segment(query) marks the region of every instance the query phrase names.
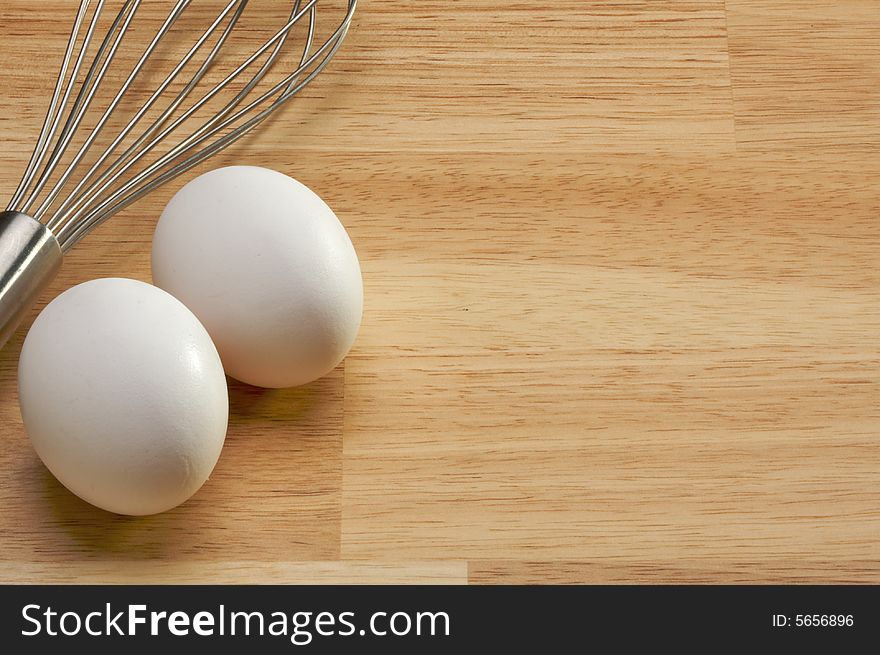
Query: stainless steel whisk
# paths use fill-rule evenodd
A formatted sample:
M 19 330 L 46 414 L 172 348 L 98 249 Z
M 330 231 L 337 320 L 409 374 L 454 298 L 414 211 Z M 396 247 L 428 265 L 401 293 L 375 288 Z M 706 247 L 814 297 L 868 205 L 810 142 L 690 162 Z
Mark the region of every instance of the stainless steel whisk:
M 59 269 L 64 254 L 92 229 L 141 197 L 211 157 L 254 129 L 313 80 L 336 54 L 350 26 L 358 0 L 337 3 L 335 29 L 319 46 L 316 40 L 319 3 L 325 9 L 329 2 L 295 0 L 288 22 L 220 82 L 197 95 L 199 100 L 187 104 L 240 20 L 250 0 L 232 0 L 102 152 L 93 154 L 93 145 L 151 59 L 159 45 L 193 0 L 178 0 L 122 84 L 104 109 L 80 146 L 71 146 L 96 98 L 99 87 L 130 29 L 142 0 L 125 0 L 87 65 L 107 0 L 81 0 L 43 127 L 25 173 L 5 212 L 0 213 L 0 347 L 4 346 L 22 318 Z M 295 27 L 302 25 L 304 34 L 297 68 L 270 86 L 264 79 L 278 60 Z M 168 90 L 189 64 L 197 69 L 173 98 Z M 146 157 L 174 134 L 177 138 L 176 144 L 147 165 Z M 208 105 L 239 84 L 241 88 L 217 111 Z M 157 103 L 170 102 L 134 136 L 137 127 Z M 200 110 L 212 111 L 208 117 L 199 117 Z

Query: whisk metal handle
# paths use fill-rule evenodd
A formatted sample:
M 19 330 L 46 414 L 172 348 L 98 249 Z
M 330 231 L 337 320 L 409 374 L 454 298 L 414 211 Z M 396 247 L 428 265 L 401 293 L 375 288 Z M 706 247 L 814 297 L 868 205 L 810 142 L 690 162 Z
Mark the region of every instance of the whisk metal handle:
M 60 268 L 63 256 L 59 243 L 52 232 L 46 226 L 27 215 L 16 211 L 0 212 L 0 349 L 4 346 L 15 331 L 22 319 L 44 289 L 52 280 Z

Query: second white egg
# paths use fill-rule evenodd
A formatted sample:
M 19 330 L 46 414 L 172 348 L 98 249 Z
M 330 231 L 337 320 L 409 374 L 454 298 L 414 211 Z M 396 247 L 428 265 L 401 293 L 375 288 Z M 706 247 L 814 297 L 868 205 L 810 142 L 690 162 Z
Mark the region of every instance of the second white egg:
M 213 338 L 228 375 L 251 385 L 274 388 L 301 385 L 325 375 L 341 361 L 352 346 L 360 325 L 363 306 L 363 286 L 358 258 L 348 234 L 331 209 L 312 190 L 283 174 L 262 167 L 237 166 L 214 170 L 191 181 L 173 197 L 160 218 L 153 241 L 152 266 L 154 283 L 178 298 L 196 314 Z

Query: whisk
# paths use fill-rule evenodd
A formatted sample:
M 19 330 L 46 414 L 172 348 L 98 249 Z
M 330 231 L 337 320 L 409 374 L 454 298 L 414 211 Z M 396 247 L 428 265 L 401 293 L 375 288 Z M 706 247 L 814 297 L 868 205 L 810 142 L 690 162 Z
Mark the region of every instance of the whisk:
M 108 145 L 96 153 L 95 143 L 150 62 L 160 44 L 190 5 L 192 0 L 178 0 L 105 108 L 93 107 L 108 69 L 126 40 L 142 0 L 125 0 L 99 44 L 95 37 L 107 0 L 81 0 L 43 127 L 21 181 L 5 212 L 0 213 L 0 348 L 5 344 L 23 317 L 60 268 L 63 254 L 94 228 L 135 201 L 216 154 L 257 127 L 312 81 L 327 65 L 342 44 L 350 26 L 358 0 L 346 0 L 332 9 L 334 31 L 318 45 L 318 6 L 322 5 L 322 20 L 329 2 L 295 0 L 286 24 L 220 82 L 210 87 L 204 79 L 244 13 L 249 0 L 231 0 Z M 274 84 L 266 80 L 298 24 L 303 34 L 297 67 Z M 152 162 L 147 157 L 165 143 L 174 143 Z M 93 126 L 83 127 L 86 115 L 100 114 Z M 81 145 L 72 146 L 80 130 L 86 135 Z M 176 94 L 168 91 L 176 81 L 184 85 Z M 220 110 L 212 109 L 212 103 L 222 103 Z M 182 72 L 195 67 L 195 73 Z

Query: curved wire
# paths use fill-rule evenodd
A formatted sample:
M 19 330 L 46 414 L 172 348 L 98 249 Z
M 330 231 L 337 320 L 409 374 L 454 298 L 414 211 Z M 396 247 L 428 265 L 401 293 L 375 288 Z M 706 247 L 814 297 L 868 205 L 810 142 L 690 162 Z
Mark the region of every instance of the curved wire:
M 179 119 L 157 139 L 138 152 L 145 141 L 164 125 L 183 100 L 195 86 L 204 72 L 200 70 L 179 96 L 153 124 L 91 185 L 80 193 L 81 183 L 47 224 L 53 230 L 60 224 L 67 224 L 74 216 L 85 211 L 108 188 L 134 165 L 169 133 L 184 121 Z M 239 103 L 254 88 L 270 69 L 280 54 L 289 35 L 288 31 L 276 45 L 273 52 L 257 73 L 230 103 L 218 113 L 214 120 L 220 119 Z M 215 47 L 206 64 L 213 60 L 237 21 L 249 0 L 241 0 L 241 5 L 228 26 L 227 31 Z M 298 12 L 302 0 L 296 0 L 291 16 L 291 20 Z M 305 54 L 311 48 L 311 32 L 305 46 Z M 182 119 L 186 118 L 195 111 L 190 110 Z M 75 196 L 77 201 L 71 203 Z M 87 174 L 86 179 L 91 175 Z
M 156 48 L 192 1 L 178 0 L 120 88 L 56 181 L 54 175 L 81 125 L 129 29 L 142 0 L 125 0 L 82 81 L 78 80 L 106 0 L 98 0 L 78 53 L 76 47 L 92 0 L 81 0 L 50 106 L 36 146 L 9 207 L 32 215 L 51 229 L 66 252 L 93 229 L 146 194 L 186 172 L 247 135 L 307 86 L 331 61 L 349 31 L 358 0 L 346 0 L 346 10 L 329 37 L 314 49 L 320 0 L 294 0 L 288 22 L 249 57 L 187 109 L 181 111 L 184 102 L 195 92 L 234 30 L 250 0 L 229 0 L 219 15 L 100 154 L 88 155 L 99 135 L 149 61 Z M 252 100 L 251 96 L 277 62 L 296 25 L 308 23 L 297 68 Z M 140 171 L 134 168 L 229 87 L 239 85 L 238 78 L 245 80 L 231 99 L 199 120 L 201 124 Z M 134 138 L 135 128 L 219 30 L 219 36 L 181 91 Z M 66 108 L 77 85 L 77 95 L 70 109 Z
M 311 15 L 309 33 L 300 66 L 281 84 L 287 84 L 301 75 L 338 35 L 342 27 L 327 41 L 311 60 L 306 59 L 313 39 L 315 6 L 318 0 L 311 0 L 299 11 L 295 11 L 289 22 L 244 62 L 146 146 L 138 157 L 128 163 L 100 188 L 94 192 L 94 196 L 99 196 L 107 191 L 142 157 L 150 151 L 224 89 L 265 53 L 275 42 L 284 40 L 289 32 L 308 11 Z M 123 194 L 129 191 L 177 157 L 203 142 L 241 116 L 241 111 L 232 119 L 224 122 L 219 127 L 215 127 L 223 117 L 242 102 L 248 93 L 255 85 L 253 79 L 230 103 L 197 130 L 108 198 L 98 208 L 88 212 L 89 217 L 111 204 Z M 59 240 L 63 242 L 69 229 L 73 229 L 81 215 L 68 216 L 58 232 Z M 278 85 L 273 90 L 263 96 L 261 102 L 278 91 L 282 85 Z M 155 183 L 138 195 L 139 198 L 160 185 Z M 256 76 L 262 77 L 263 68 Z M 162 181 L 172 180 L 175 175 Z M 298 1 L 295 8 L 300 6 Z
M 249 0 L 232 0 L 220 15 L 168 76 L 82 178 L 55 213 L 61 215 L 76 198 L 82 199 L 83 188 L 122 142 L 183 69 L 194 57 L 234 7 L 236 11 L 217 43 L 189 82 L 154 124 L 131 145 L 121 157 L 104 172 L 98 182 L 104 179 L 148 138 L 151 130 L 157 129 L 176 109 L 195 87 L 209 69 L 223 45 L 231 34 Z M 52 203 L 44 203 L 34 216 L 40 218 Z M 51 230 L 56 226 L 54 217 L 46 223 Z
M 97 123 L 91 130 L 86 140 L 36 213 L 36 217 L 40 218 L 45 210 L 54 200 L 64 185 L 68 181 L 99 135 L 136 77 L 140 74 L 145 63 L 172 26 L 192 0 L 177 0 L 177 3 L 157 34 L 150 43 L 130 74 Z M 63 152 L 73 136 L 72 131 L 65 139 L 62 150 L 50 163 L 37 185 L 26 205 L 25 213 L 28 213 L 29 207 L 46 182 L 53 169 L 59 162 Z M 140 4 L 141 0 L 134 0 L 135 8 L 122 27 L 102 72 L 106 72 L 110 59 L 121 42 L 130 25 L 134 12 Z M 97 92 L 97 81 L 93 90 Z
M 291 89 L 287 91 L 274 103 L 214 143 L 188 157 L 140 188 L 135 187 L 168 162 L 163 160 L 159 166 L 154 165 L 115 193 L 97 208 L 83 219 L 82 224 L 69 235 L 59 235 L 59 241 L 64 252 L 76 244 L 83 236 L 118 212 L 137 200 L 223 150 L 250 132 L 312 81 L 326 66 L 341 46 L 349 25 L 344 23 L 337 31 L 337 38 L 328 40 L 310 60 L 310 62 L 326 52 L 326 55 L 317 68 Z M 295 73 L 276 85 L 272 90 L 198 140 L 195 145 L 196 147 L 221 131 L 283 88 L 289 85 L 291 80 L 302 74 L 302 70 L 298 68 Z
M 86 113 L 130 25 L 142 0 L 129 0 L 120 12 L 120 17 L 124 12 L 128 12 L 121 24 L 117 35 L 112 44 L 91 85 L 85 94 L 87 87 L 83 86 L 77 102 L 84 98 L 74 118 L 72 114 L 50 158 L 30 195 L 21 208 L 22 213 L 29 213 L 32 205 L 56 168 Z M 94 71 L 98 63 L 96 58 L 90 73 Z M 89 139 L 93 139 L 98 135 L 93 132 Z M 105 39 L 105 45 L 112 33 Z
M 33 173 L 40 166 L 50 144 L 65 104 L 73 87 L 73 81 L 77 75 L 76 70 L 71 76 L 71 83 L 63 90 L 68 68 L 74 51 L 78 35 L 90 4 L 90 0 L 82 0 L 69 39 L 65 54 L 53 94 L 40 135 L 20 183 L 9 204 L 8 209 L 13 209 L 18 203 L 32 180 Z M 100 7 L 96 12 L 93 20 L 94 24 L 100 11 Z M 81 55 L 85 54 L 86 46 L 81 47 Z M 65 100 L 58 105 L 63 93 Z M 86 43 L 90 40 L 86 37 Z

